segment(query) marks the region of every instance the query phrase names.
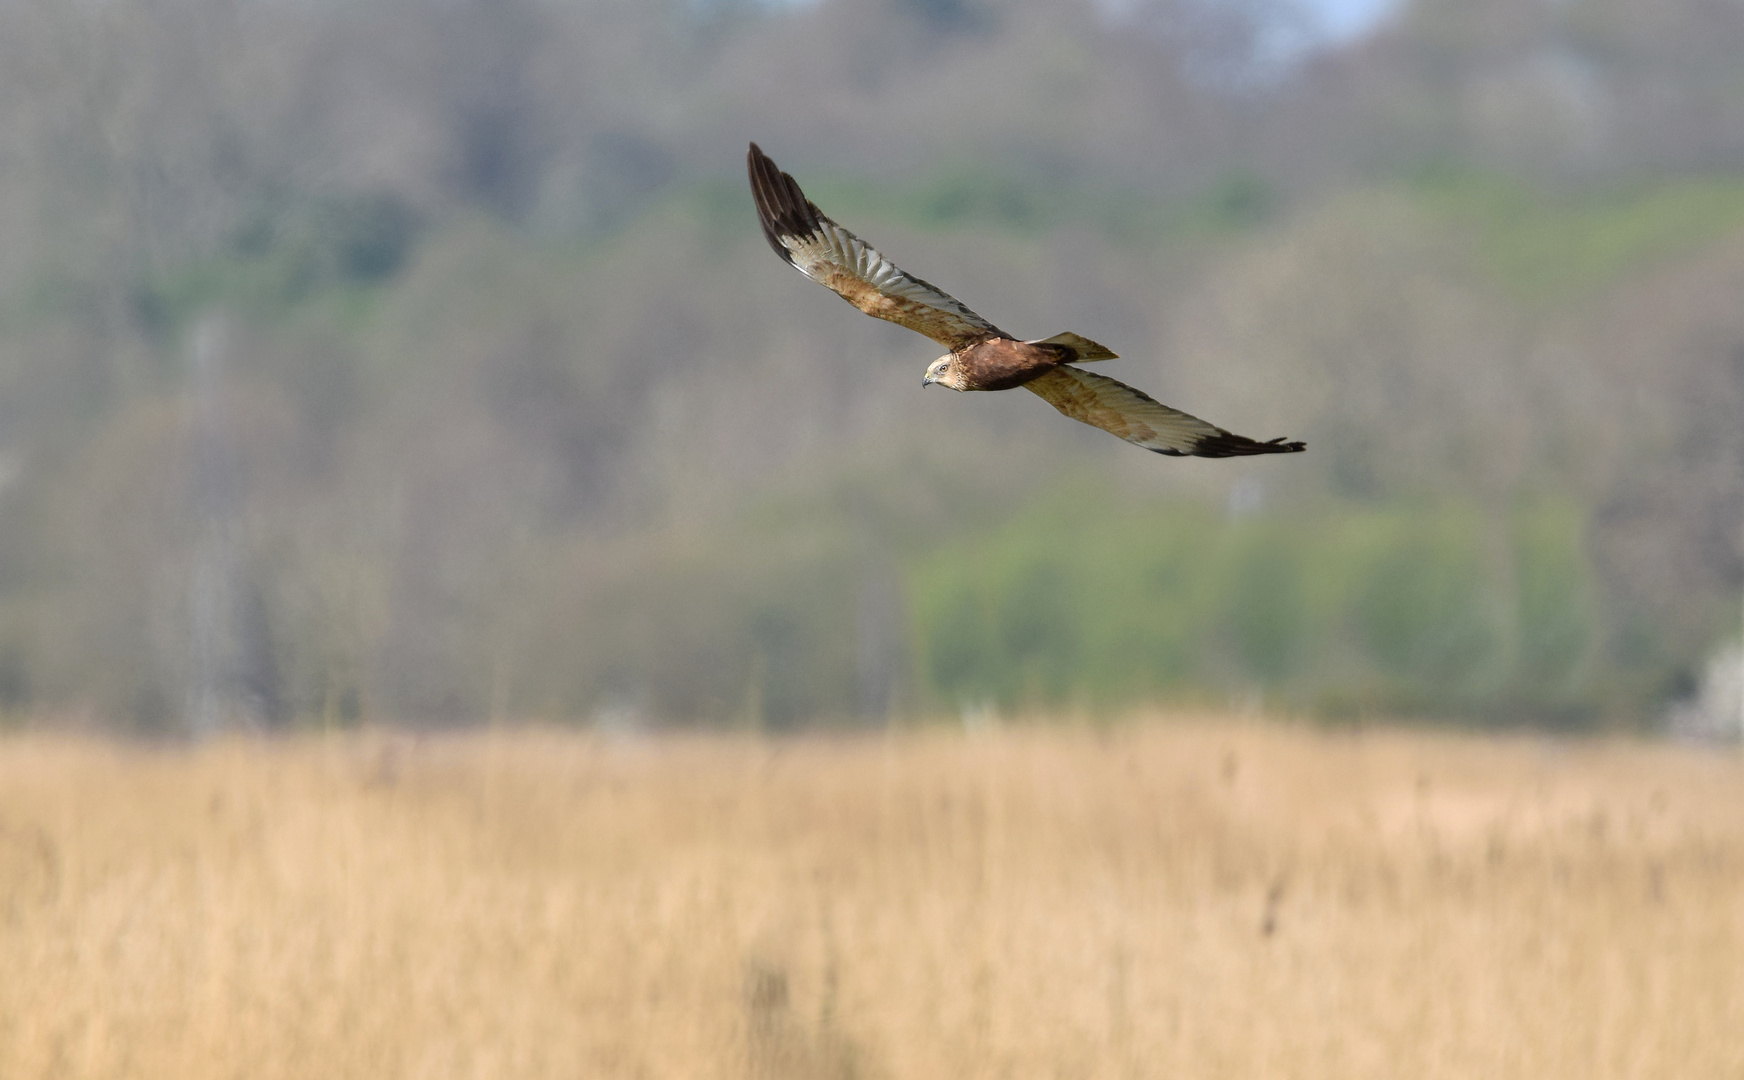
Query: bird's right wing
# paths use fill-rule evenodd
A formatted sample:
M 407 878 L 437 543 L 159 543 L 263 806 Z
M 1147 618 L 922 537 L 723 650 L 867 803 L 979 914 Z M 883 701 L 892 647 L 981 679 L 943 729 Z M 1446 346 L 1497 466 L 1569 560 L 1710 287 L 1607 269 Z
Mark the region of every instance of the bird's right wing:
M 1226 457 L 1303 451 L 1304 442 L 1275 439 L 1262 442 L 1238 435 L 1160 403 L 1141 392 L 1113 379 L 1069 366 L 1060 366 L 1023 385 L 1068 417 L 1099 428 L 1153 452 L 1174 456 Z
M 748 153 L 750 183 L 765 237 L 776 252 L 806 276 L 831 289 L 865 313 L 908 327 L 954 350 L 988 338 L 1008 336 L 942 290 L 901 270 L 869 245 L 827 217 L 806 199 L 798 184 L 752 143 Z

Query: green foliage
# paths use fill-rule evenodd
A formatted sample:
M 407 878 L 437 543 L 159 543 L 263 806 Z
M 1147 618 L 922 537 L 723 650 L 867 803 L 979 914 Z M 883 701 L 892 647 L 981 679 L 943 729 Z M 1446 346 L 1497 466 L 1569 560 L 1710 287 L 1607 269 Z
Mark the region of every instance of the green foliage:
M 1545 500 L 1516 515 L 1514 536 L 1518 667 L 1517 676 L 1522 692 L 1551 703 L 1573 697 L 1591 659 L 1599 617 L 1595 582 L 1590 574 L 1583 573 L 1584 521 L 1577 507 L 1565 501 Z
M 425 232 L 424 218 L 402 200 L 390 194 L 374 193 L 270 203 L 259 208 L 235 231 L 225 249 L 179 271 L 143 282 L 135 291 L 132 304 L 136 319 L 150 336 L 166 342 L 191 314 L 219 304 L 261 319 L 276 319 L 316 297 L 329 296 L 355 306 L 370 288 L 388 282 L 402 270 Z
M 1471 689 L 1496 648 L 1500 631 L 1494 606 L 1488 599 L 1489 574 L 1483 560 L 1477 522 L 1459 514 L 1422 515 L 1407 511 L 1370 524 L 1371 534 L 1351 554 L 1360 561 L 1359 583 L 1353 591 L 1351 613 L 1363 649 L 1385 676 L 1434 696 L 1458 695 Z
M 1293 673 L 1303 656 L 1308 614 L 1303 552 L 1264 533 L 1253 531 L 1238 542 L 1238 552 L 1231 557 L 1225 609 L 1230 637 L 1238 660 L 1246 673 L 1261 685 L 1279 685 Z
M 1562 301 L 1607 284 L 1628 273 L 1713 240 L 1744 225 L 1744 178 L 1726 175 L 1687 176 L 1626 187 L 1558 194 L 1504 176 L 1451 166 L 1422 173 L 1415 186 L 1424 202 L 1475 236 L 1484 265 L 1500 284 L 1523 300 L 1540 304 Z
M 1011 708 L 1071 701 L 1107 705 L 1213 689 L 1260 688 L 1298 706 L 1367 707 L 1409 711 L 1520 716 L 1592 702 L 1587 673 L 1597 615 L 1593 569 L 1582 548 L 1583 516 L 1570 504 L 1525 503 L 1504 522 L 1491 523 L 1469 506 L 1344 508 L 1230 519 L 1192 502 L 1128 506 L 1105 494 L 1067 506 L 1045 502 L 982 535 L 953 544 L 916 561 L 909 578 L 915 642 L 929 693 L 945 704 L 991 700 Z
M 1004 705 L 1057 704 L 1067 699 L 1126 700 L 1175 687 L 1202 667 L 1192 617 L 1203 608 L 1216 554 L 1203 547 L 1210 534 L 1201 511 L 1111 516 L 1100 500 L 1073 498 L 1040 505 L 991 533 L 958 541 L 920 560 L 909 576 L 915 641 L 934 692 L 949 702 L 992 700 Z
M 617 567 L 616 580 L 591 600 L 588 623 L 577 635 L 587 669 L 562 711 L 582 713 L 600 704 L 602 695 L 619 697 L 664 719 L 704 723 L 735 719 L 752 726 L 779 729 L 852 716 L 857 704 L 856 604 L 861 578 L 849 536 L 830 530 L 803 536 L 740 522 L 698 538 L 681 538 L 635 554 Z

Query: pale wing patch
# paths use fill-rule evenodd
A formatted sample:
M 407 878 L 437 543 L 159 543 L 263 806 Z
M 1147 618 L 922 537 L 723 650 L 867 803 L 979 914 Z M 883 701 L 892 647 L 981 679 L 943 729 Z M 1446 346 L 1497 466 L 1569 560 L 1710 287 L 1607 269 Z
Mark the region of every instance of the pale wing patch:
M 869 245 L 829 219 L 818 216 L 818 231 L 810 235 L 779 235 L 781 243 L 792 255 L 794 266 L 811 279 L 830 288 L 865 313 L 909 327 L 955 350 L 991 336 L 1002 336 L 996 327 L 938 288 L 901 270 Z
M 772 246 L 806 276 L 838 293 L 864 313 L 911 328 L 955 350 L 987 338 L 1006 335 L 942 290 L 901 270 L 868 244 L 818 211 L 803 195 L 796 183 L 753 145 L 749 158 L 751 185 L 764 231 Z
M 1069 366 L 1054 369 L 1024 385 L 1069 418 L 1103 429 L 1122 439 L 1158 453 L 1179 456 L 1225 457 L 1301 451 L 1305 444 L 1277 439 L 1261 442 L 1238 435 L 1163 404 L 1119 381 Z

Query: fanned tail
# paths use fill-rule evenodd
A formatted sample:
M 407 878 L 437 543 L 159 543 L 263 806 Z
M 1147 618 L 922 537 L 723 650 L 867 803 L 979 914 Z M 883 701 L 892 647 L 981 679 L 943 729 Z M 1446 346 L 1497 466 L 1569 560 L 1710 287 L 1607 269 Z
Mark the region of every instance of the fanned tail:
M 1042 345 L 1058 345 L 1068 350 L 1074 355 L 1062 362 L 1075 363 L 1111 359 L 1117 358 L 1117 354 L 1098 343 L 1071 332 L 1066 332 L 1028 343 Z

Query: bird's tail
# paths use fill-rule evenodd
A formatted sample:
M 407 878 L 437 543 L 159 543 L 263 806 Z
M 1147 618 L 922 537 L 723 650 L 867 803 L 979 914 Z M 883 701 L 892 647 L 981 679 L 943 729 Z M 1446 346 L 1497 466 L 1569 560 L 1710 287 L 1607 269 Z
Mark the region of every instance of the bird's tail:
M 1117 358 L 1117 354 L 1097 343 L 1074 333 L 1066 332 L 1044 339 L 1040 339 L 1028 344 L 1055 345 L 1069 349 L 1073 355 L 1063 362 L 1072 363 L 1112 359 Z

